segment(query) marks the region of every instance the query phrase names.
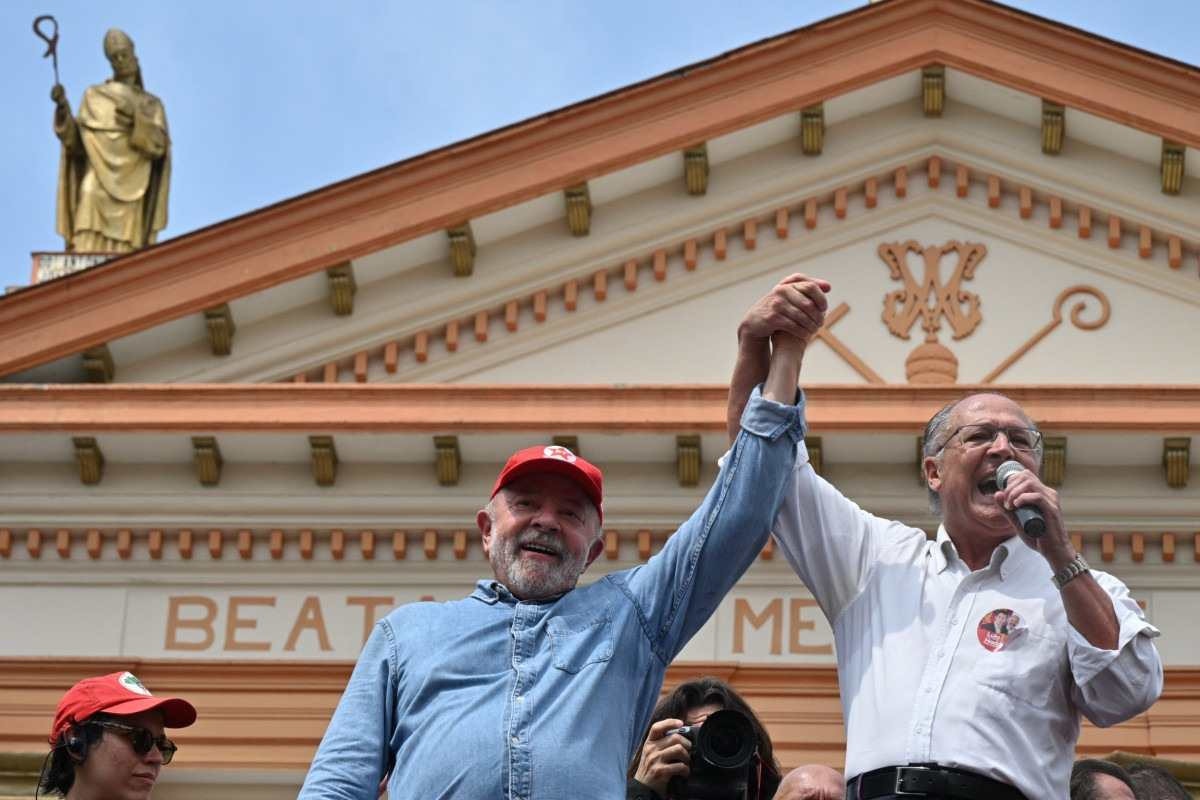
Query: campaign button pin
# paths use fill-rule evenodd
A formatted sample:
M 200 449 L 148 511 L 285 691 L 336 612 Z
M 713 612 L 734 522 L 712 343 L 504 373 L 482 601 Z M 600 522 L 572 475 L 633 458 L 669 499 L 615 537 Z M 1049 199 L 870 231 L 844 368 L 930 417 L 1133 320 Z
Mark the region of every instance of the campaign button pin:
M 1004 648 L 1013 637 L 1020 624 L 1020 618 L 1012 609 L 1001 609 L 990 610 L 980 621 L 977 628 L 977 636 L 981 645 L 990 652 L 996 652 Z

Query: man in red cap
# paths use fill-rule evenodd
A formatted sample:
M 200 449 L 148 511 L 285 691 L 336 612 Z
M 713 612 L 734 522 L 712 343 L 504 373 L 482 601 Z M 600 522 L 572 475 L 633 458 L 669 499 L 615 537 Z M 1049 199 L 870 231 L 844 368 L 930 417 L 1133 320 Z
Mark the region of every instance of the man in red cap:
M 38 788 L 74 800 L 144 800 L 149 797 L 162 767 L 170 762 L 177 748 L 164 734 L 164 728 L 180 728 L 190 726 L 196 719 L 196 709 L 185 699 L 153 696 L 136 676 L 127 671 L 80 680 L 59 701 L 49 738 L 52 748 Z
M 784 319 L 769 332 L 780 333 L 765 382 L 747 404 L 738 435 L 703 503 L 648 562 L 576 589 L 578 578 L 603 549 L 603 481 L 600 469 L 563 447 L 539 445 L 518 451 L 505 464 L 476 520 L 493 573 L 462 601 L 402 605 L 378 622 L 365 646 L 300 792 L 300 800 L 375 800 L 384 775 L 392 798 L 504 798 L 508 800 L 558 800 L 569 797 L 624 797 L 626 765 L 645 730 L 668 664 L 703 625 L 764 546 L 803 432 L 795 394 L 800 350 L 821 325 L 824 305 L 799 321 Z

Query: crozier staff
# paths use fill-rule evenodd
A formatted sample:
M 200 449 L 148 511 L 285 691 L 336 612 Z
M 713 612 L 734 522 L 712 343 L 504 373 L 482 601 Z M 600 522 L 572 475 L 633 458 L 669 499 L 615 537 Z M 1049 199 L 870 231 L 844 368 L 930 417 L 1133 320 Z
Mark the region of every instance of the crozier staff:
M 1019 405 L 1001 394 L 969 394 L 935 413 L 925 428 L 923 468 L 932 508 L 943 520 L 933 541 L 923 531 L 867 513 L 815 473 L 802 448 L 773 531 L 782 550 L 833 626 L 847 735 L 848 798 L 935 797 L 1011 800 L 1066 797 L 1081 714 L 1101 727 L 1121 722 L 1147 709 L 1162 692 L 1162 664 L 1152 639 L 1158 635 L 1120 580 L 1090 568 L 1071 543 L 1057 493 L 1039 479 L 1043 434 Z M 749 312 L 743 322 L 729 408 L 733 419 L 762 369 L 767 337 L 783 320 L 824 310 L 823 282 L 789 278 Z M 1044 517 L 1045 534 L 1036 539 L 1024 535 L 1013 510 L 1032 507 Z M 1000 487 L 997 468 L 1012 460 L 1019 469 Z

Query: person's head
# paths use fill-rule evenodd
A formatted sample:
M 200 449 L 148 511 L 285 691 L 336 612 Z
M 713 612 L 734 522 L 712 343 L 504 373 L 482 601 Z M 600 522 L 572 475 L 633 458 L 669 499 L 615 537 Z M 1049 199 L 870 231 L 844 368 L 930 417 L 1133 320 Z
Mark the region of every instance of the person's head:
M 495 578 L 519 599 L 541 599 L 561 594 L 574 588 L 579 577 L 603 549 L 602 532 L 602 475 L 599 469 L 562 447 L 537 445 L 511 455 L 496 481 L 489 504 L 477 513 L 477 525 L 481 533 L 483 548 L 492 566 Z
M 845 780 L 842 774 L 831 767 L 821 764 L 807 764 L 793 769 L 783 778 L 775 795 L 775 800 L 845 800 Z
M 993 624 L 997 632 L 1003 631 L 1008 621 L 1008 612 L 1003 610 L 997 610 L 993 615 Z
M 1163 768 L 1149 763 L 1136 762 L 1126 767 L 1136 800 L 1191 800 L 1192 795 L 1175 776 Z
M 1042 458 L 1042 434 L 1017 403 L 1002 394 L 984 393 L 969 395 L 942 408 L 930 420 L 925 429 L 922 467 L 929 492 L 931 510 L 944 518 L 947 529 L 964 535 L 977 536 L 1001 541 L 1013 535 L 1013 526 L 1005 511 L 993 501 L 996 468 L 1006 461 L 1014 460 L 1036 473 Z
M 774 756 L 772 742 L 764 726 L 744 699 L 730 685 L 715 677 L 708 676 L 680 684 L 659 701 L 652 713 L 650 725 L 665 719 L 680 719 L 687 725 L 701 725 L 708 716 L 718 710 L 731 709 L 741 712 L 749 719 L 757 742 L 757 752 L 763 768 L 763 787 L 769 787 L 771 791 L 762 793 L 762 797 L 770 797 L 779 781 L 780 768 Z M 633 777 L 637 771 L 646 737 L 649 732 L 648 728 L 636 750 L 628 772 L 629 777 Z
M 1075 762 L 1072 769 L 1069 787 L 1070 800 L 1136 800 L 1129 774 L 1120 766 L 1112 762 L 1098 759 L 1083 759 Z
M 174 756 L 175 746 L 164 736 L 164 728 L 188 727 L 195 721 L 196 711 L 190 703 L 180 698 L 154 696 L 128 671 L 81 680 L 65 693 L 58 705 L 48 740 L 52 747 L 40 784 L 41 790 L 65 796 L 75 787 L 80 796 L 105 800 L 144 800 L 149 797 L 161 769 Z
M 126 33 L 117 28 L 113 28 L 108 30 L 104 38 L 104 52 L 113 70 L 115 80 L 123 82 L 131 82 L 136 81 L 140 87 L 140 67 L 134 51 L 134 46 L 132 41 Z

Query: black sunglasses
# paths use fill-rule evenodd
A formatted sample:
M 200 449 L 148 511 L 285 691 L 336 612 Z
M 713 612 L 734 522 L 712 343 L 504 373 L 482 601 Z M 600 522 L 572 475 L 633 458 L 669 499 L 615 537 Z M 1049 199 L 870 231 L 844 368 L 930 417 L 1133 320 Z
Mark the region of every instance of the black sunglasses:
M 104 720 L 91 723 L 102 728 L 115 731 L 127 737 L 135 753 L 140 756 L 144 756 L 150 751 L 151 747 L 157 747 L 161 754 L 163 765 L 169 764 L 178 748 L 173 742 L 164 735 L 156 737 L 150 730 L 113 721 Z

